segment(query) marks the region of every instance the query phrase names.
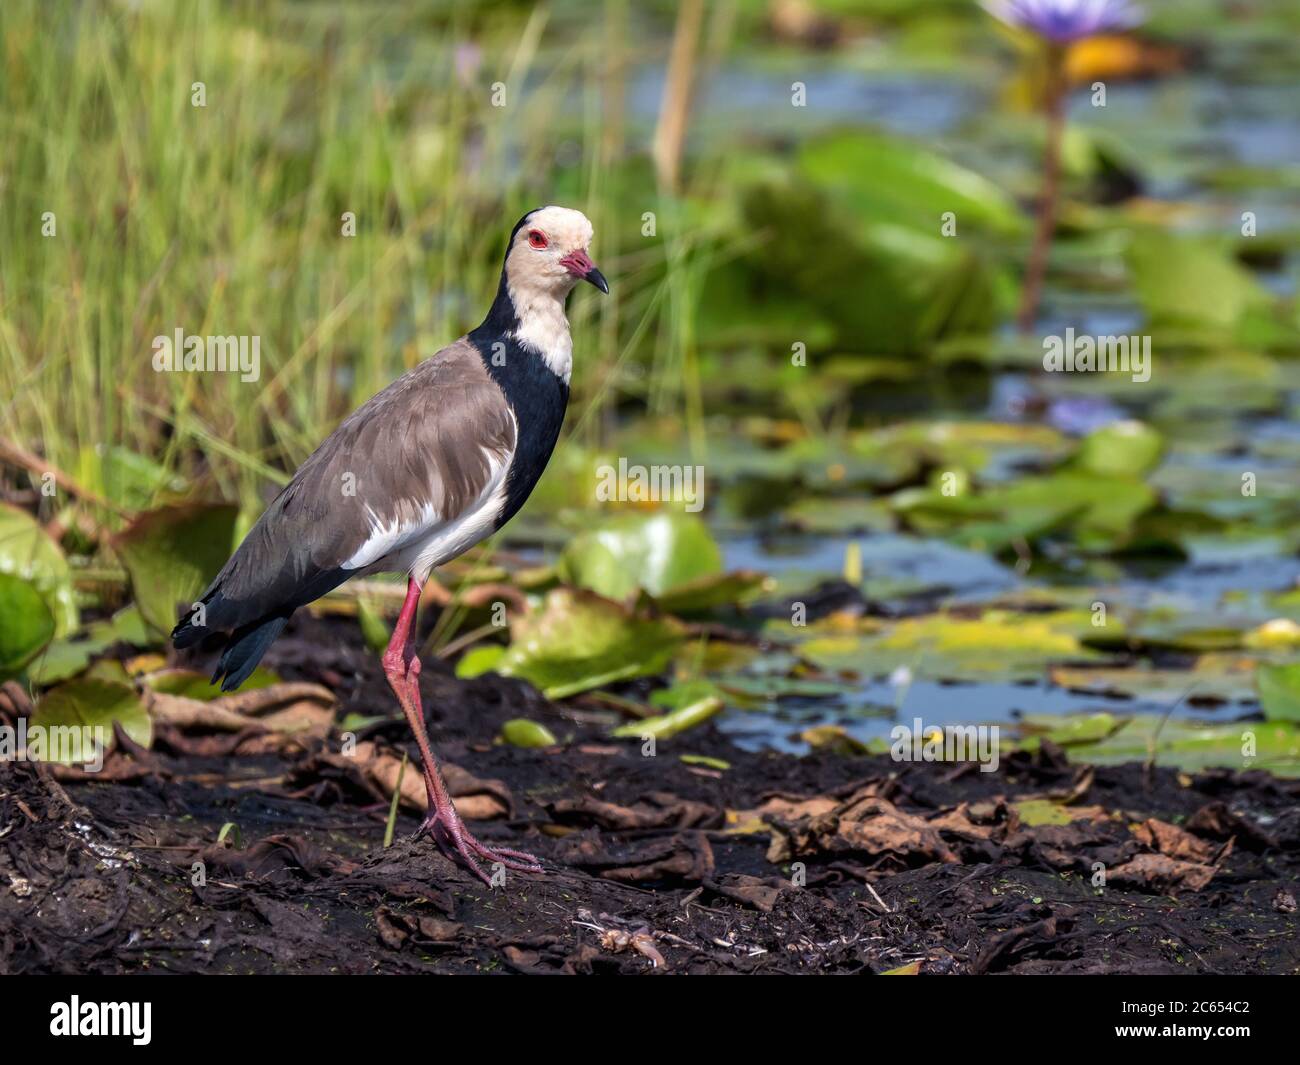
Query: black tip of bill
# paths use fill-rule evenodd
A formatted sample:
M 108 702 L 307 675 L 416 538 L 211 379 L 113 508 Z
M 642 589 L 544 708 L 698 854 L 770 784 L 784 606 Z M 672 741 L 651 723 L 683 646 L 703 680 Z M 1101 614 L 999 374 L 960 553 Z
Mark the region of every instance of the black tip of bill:
M 599 269 L 592 267 L 583 277 L 584 280 L 590 283 L 604 294 L 609 294 L 609 287 L 606 279 Z

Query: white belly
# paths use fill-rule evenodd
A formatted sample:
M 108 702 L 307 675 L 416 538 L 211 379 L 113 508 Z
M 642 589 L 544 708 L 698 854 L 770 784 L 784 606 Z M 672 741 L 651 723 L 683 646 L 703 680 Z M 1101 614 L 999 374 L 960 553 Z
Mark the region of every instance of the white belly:
M 491 535 L 495 527 L 496 520 L 505 504 L 505 479 L 503 475 L 496 490 L 454 520 L 434 527 L 422 538 L 385 558 L 384 571 L 407 572 L 421 584 L 434 568 L 452 560 Z
M 454 559 L 490 535 L 505 504 L 507 475 L 513 455 L 500 456 L 490 453 L 491 475 L 479 496 L 458 515 L 445 520 L 429 505 L 416 520 L 407 523 L 374 528 L 369 538 L 343 566 L 363 574 L 386 572 L 405 572 L 422 584 L 432 569 Z

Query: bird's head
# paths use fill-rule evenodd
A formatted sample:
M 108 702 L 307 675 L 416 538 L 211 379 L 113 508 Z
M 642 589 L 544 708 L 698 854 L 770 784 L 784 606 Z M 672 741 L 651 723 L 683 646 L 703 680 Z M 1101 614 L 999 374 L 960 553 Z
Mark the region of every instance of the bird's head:
M 505 262 L 505 272 L 512 291 L 562 298 L 584 279 L 605 294 L 609 291 L 606 279 L 590 258 L 589 249 L 593 234 L 592 224 L 581 212 L 558 206 L 546 206 L 531 211 L 520 220 L 513 231 Z

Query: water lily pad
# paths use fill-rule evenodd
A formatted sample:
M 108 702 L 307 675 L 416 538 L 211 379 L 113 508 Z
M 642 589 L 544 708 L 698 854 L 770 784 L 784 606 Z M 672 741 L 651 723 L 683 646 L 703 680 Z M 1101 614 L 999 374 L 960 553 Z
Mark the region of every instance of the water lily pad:
M 1283 721 L 1300 722 L 1300 664 L 1275 665 L 1259 664 L 1256 676 L 1261 706 L 1266 718 L 1271 721 Z
M 115 684 L 132 686 L 132 679 L 123 663 L 113 658 L 99 658 L 93 662 L 79 679 L 107 681 Z
M 694 613 L 743 599 L 761 585 L 763 575 L 751 572 L 723 573 L 721 551 L 705 523 L 695 515 L 670 510 L 648 514 L 626 513 L 574 538 L 562 555 L 558 570 L 562 580 L 613 599 L 625 599 L 641 590 L 658 600 L 663 609 L 673 613 Z
M 758 705 L 784 699 L 819 699 L 843 697 L 853 686 L 845 682 L 832 679 L 792 676 L 776 672 L 770 672 L 759 675 L 725 675 L 717 678 L 718 688 L 727 695 L 739 697 Z
M 136 607 L 132 605 L 124 608 L 110 618 L 95 621 L 73 636 L 54 640 L 29 666 L 28 673 L 33 683 L 45 687 L 84 672 L 97 655 L 116 644 L 123 643 L 138 647 L 148 646 L 152 639 Z
M 60 547 L 28 513 L 16 507 L 0 503 L 0 572 L 24 579 L 34 585 L 46 600 L 55 622 L 55 636 L 64 636 L 74 631 L 78 624 L 78 611 L 69 566 Z
M 605 522 L 601 526 L 576 537 L 563 554 L 560 565 L 561 579 L 609 598 L 623 599 L 640 589 L 657 596 L 685 583 L 722 572 L 721 552 L 704 522 L 692 515 L 665 511 L 649 514 L 625 514 Z
M 635 613 L 623 605 L 589 592 L 559 587 L 549 592 L 541 608 L 512 623 L 512 643 L 494 666 L 497 672 L 531 681 L 550 698 L 561 698 L 634 677 L 656 675 L 666 669 L 685 636 L 682 626 L 670 618 L 658 618 Z
M 1031 748 L 1039 741 L 1046 740 L 1064 747 L 1097 743 L 1111 736 L 1129 720 L 1105 711 L 1089 714 L 1075 714 L 1063 716 L 1026 715 L 1017 723 L 1020 731 L 1032 740 L 1022 745 Z
M 855 757 L 872 753 L 873 745 L 865 743 L 851 734 L 842 726 L 834 724 L 824 724 L 804 729 L 798 738 L 815 750 L 847 757 Z
M 1035 424 L 980 421 L 925 420 L 908 422 L 876 430 L 855 438 L 858 447 L 879 447 L 895 455 L 910 455 L 914 471 L 928 466 L 939 471 L 962 470 L 980 473 L 985 481 L 1008 479 L 1017 468 L 1031 463 L 1042 468 L 1066 457 L 1073 445 L 1058 429 Z
M 1117 668 L 1112 667 L 1088 668 L 1057 666 L 1050 669 L 1050 680 L 1057 686 L 1081 692 L 1110 695 L 1122 695 L 1164 703 L 1180 700 L 1190 695 L 1229 701 L 1240 701 L 1252 698 L 1255 692 L 1254 679 L 1255 661 L 1231 655 L 1203 654 L 1192 669 L 1149 668 L 1143 667 Z
M 923 351 L 942 338 L 989 332 L 997 320 L 1000 300 L 999 265 L 980 256 L 971 245 L 940 237 L 938 217 L 929 232 L 852 213 L 829 192 L 803 177 L 795 176 L 758 182 L 741 195 L 745 227 L 769 235 L 744 261 L 755 273 L 753 299 L 766 300 L 795 298 L 806 302 L 835 326 L 837 347 L 891 356 Z M 871 277 L 870 286 L 845 286 L 845 277 Z
M 1200 611 L 1161 607 L 1146 612 L 1131 622 L 1128 633 L 1129 644 L 1135 648 L 1176 650 L 1192 652 L 1222 651 L 1242 647 L 1247 633 L 1252 626 L 1248 618 L 1235 618 L 1223 612 Z
M 49 760 L 68 763 L 87 760 L 85 747 L 55 742 L 52 729 L 78 729 L 83 736 L 90 734 L 105 752 L 114 746 L 113 722 L 117 722 L 134 742 L 145 747 L 151 746 L 153 736 L 152 721 L 140 697 L 130 685 L 95 679 L 79 679 L 64 683 L 43 695 L 33 712 L 31 724 L 41 726 L 49 738 L 45 756 Z M 81 752 L 82 758 L 74 757 Z
M 89 666 L 94 656 L 101 648 L 91 640 L 64 639 L 53 641 L 32 664 L 29 670 L 32 683 L 38 686 L 47 686 L 80 674 Z
M 953 211 L 962 224 L 1012 235 L 1024 230 L 1023 216 L 1013 199 L 997 184 L 941 154 L 912 141 L 873 132 L 857 130 L 819 137 L 808 142 L 799 151 L 798 164 L 801 171 L 821 187 L 833 191 L 858 217 L 910 225 L 925 233 L 937 233 L 944 212 Z
M 918 532 L 946 537 L 961 545 L 1000 553 L 1021 540 L 1030 542 L 1053 533 L 1068 533 L 1088 549 L 1104 549 L 1124 545 L 1139 518 L 1158 503 L 1155 491 L 1137 479 L 1063 470 L 1044 476 L 1024 478 L 1017 482 L 949 496 L 932 489 L 904 491 L 892 498 L 901 517 Z
M 875 488 L 889 487 L 911 480 L 919 472 L 923 459 L 918 448 L 901 445 L 890 435 L 860 434 L 843 438 L 836 436 L 805 437 L 791 442 L 774 454 L 769 451 L 757 453 L 759 458 L 769 463 L 777 456 L 790 466 L 782 471 L 798 479 L 803 486 L 814 491 L 840 491 L 859 485 Z
M 1134 716 L 1112 734 L 1097 743 L 1077 746 L 1073 756 L 1080 761 L 1103 764 L 1149 760 L 1154 749 L 1156 764 L 1194 771 L 1214 767 L 1225 767 L 1234 769 L 1263 768 L 1279 775 L 1300 777 L 1300 729 L 1292 721 L 1204 723 L 1152 714 Z
M 90 623 L 86 628 L 87 638 L 106 647 L 119 642 L 136 647 L 144 647 L 152 645 L 155 641 L 137 607 L 130 605 L 119 610 L 109 618 Z
M 8 573 L 0 573 L 0 680 L 16 675 L 46 647 L 54 636 L 56 625 L 54 616 L 45 597 L 32 582 Z
M 1160 461 L 1164 448 L 1164 440 L 1160 433 L 1144 423 L 1133 420 L 1123 420 L 1100 427 L 1088 435 L 1081 443 L 1072 465 L 1079 470 L 1105 477 L 1116 476 L 1141 476 L 1153 469 Z
M 743 602 L 758 592 L 774 584 L 762 573 L 752 570 L 740 570 L 703 576 L 676 586 L 654 598 L 659 607 L 667 613 L 686 616 L 704 613 L 717 608 Z
M 882 501 L 856 498 L 829 498 L 809 496 L 795 502 L 782 511 L 783 521 L 803 532 L 821 536 L 867 531 L 880 532 L 891 530 L 894 524 L 888 505 Z
M 229 557 L 238 510 L 232 505 L 188 504 L 157 509 L 138 516 L 131 526 L 115 538 L 114 547 L 127 570 L 133 595 L 141 614 L 152 629 L 168 633 L 176 623 L 181 605 L 192 603 Z
M 1134 290 L 1151 318 L 1158 323 L 1181 325 L 1202 325 L 1226 330 L 1237 324 L 1248 310 L 1269 303 L 1268 294 L 1247 270 L 1232 259 L 1226 250 L 1211 241 L 1151 229 L 1135 232 L 1128 247 L 1127 262 Z
M 977 620 L 938 615 L 904 619 L 876 633 L 819 635 L 802 644 L 802 653 L 825 668 L 850 669 L 867 676 L 887 675 L 900 667 L 909 667 L 915 675 L 938 679 L 1016 680 L 1042 678 L 1049 665 L 1068 661 L 1104 661 L 1106 656 L 1083 645 L 1076 634 L 1041 617 L 992 612 Z
M 1176 386 L 1155 406 L 1152 417 L 1164 424 L 1199 428 L 1203 433 L 1210 419 L 1232 413 L 1265 412 L 1275 408 L 1281 398 L 1286 384 L 1279 361 L 1261 352 L 1235 349 L 1227 352 L 1214 352 L 1202 358 L 1182 360 L 1178 366 Z
M 209 701 L 223 696 L 220 687 L 213 684 L 207 674 L 185 669 L 163 669 L 144 678 L 148 688 L 161 693 L 181 696 L 202 701 Z M 264 666 L 259 665 L 241 686 L 241 691 L 250 691 L 269 687 L 282 681 L 280 676 Z

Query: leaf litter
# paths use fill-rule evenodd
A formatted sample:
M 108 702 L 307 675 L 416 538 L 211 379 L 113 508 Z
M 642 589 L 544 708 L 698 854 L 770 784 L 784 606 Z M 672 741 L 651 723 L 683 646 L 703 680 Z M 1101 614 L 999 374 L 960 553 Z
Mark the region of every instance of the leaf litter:
M 431 972 L 1292 972 L 1300 962 L 1290 899 L 1300 870 L 1300 785 L 1261 772 L 1082 765 L 1049 739 L 1006 756 L 993 774 L 962 764 L 894 762 L 880 755 L 817 751 L 804 756 L 739 749 L 710 721 L 645 753 L 642 739 L 610 740 L 608 727 L 507 677 L 458 678 L 438 662 L 420 677 L 436 749 L 448 759 L 452 793 L 481 838 L 529 848 L 545 859 L 545 877 L 512 876 L 495 890 L 478 883 L 413 834 L 422 813 L 418 773 L 405 774 L 394 845 L 382 847 L 387 810 L 409 742 L 377 664 L 335 648 L 355 635 L 339 621 L 300 618 L 270 662 L 284 685 L 239 704 L 257 727 L 231 733 L 224 721 L 158 722 L 152 749 L 120 741 L 110 755 L 124 769 L 95 776 L 27 763 L 0 764 L 0 971 Z M 313 686 L 329 682 L 331 715 L 368 721 L 349 745 L 337 732 L 277 731 L 260 720 L 299 700 L 321 708 Z M 504 725 L 523 716 L 562 737 L 554 747 L 520 747 L 496 741 Z M 0 706 L 8 724 L 23 707 L 10 685 Z

